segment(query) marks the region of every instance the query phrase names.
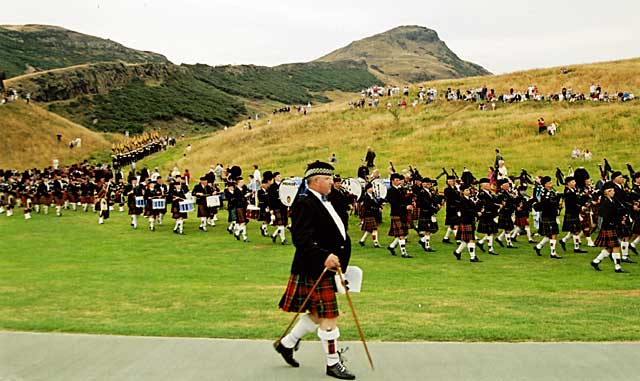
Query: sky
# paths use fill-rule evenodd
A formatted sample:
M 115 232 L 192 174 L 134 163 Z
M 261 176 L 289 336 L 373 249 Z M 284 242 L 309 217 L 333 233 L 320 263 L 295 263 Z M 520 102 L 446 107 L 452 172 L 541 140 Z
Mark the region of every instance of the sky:
M 640 23 L 636 20 L 640 14 L 640 0 L 606 0 L 528 0 L 475 0 L 423 1 L 360 0 L 356 1 L 338 0 L 307 1 L 237 0 L 32 0 L 25 1 L 7 0 L 0 3 L 0 24 L 42 24 L 55 25 L 83 33 L 113 40 L 131 48 L 153 51 L 164 55 L 174 63 L 202 63 L 211 65 L 246 64 L 273 66 L 286 63 L 310 61 L 357 40 L 403 25 L 420 25 L 437 31 L 441 39 L 462 59 L 476 63 L 497 74 L 528 69 L 640 57 Z

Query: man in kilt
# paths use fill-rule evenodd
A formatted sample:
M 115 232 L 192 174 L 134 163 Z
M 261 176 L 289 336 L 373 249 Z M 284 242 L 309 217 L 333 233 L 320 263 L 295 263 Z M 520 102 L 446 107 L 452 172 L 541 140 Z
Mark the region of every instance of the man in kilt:
M 570 237 L 573 237 L 574 249 L 574 253 L 587 253 L 587 251 L 580 249 L 580 236 L 582 229 L 582 224 L 580 220 L 580 215 L 582 211 L 582 197 L 577 193 L 576 186 L 576 179 L 572 176 L 567 176 L 565 180 L 564 202 L 565 208 L 562 231 L 568 234 L 559 241 L 562 247 L 566 252 L 566 243 Z
M 257 190 L 257 195 L 259 211 L 259 220 L 262 224 L 261 223 L 260 229 L 262 236 L 267 237 L 269 236 L 268 229 L 268 225 L 270 221 L 270 214 L 268 210 L 268 196 L 269 188 L 271 185 L 272 180 L 270 171 L 266 171 L 263 175 L 261 182 L 261 187 Z
M 432 184 L 432 180 L 426 177 L 421 179 L 421 187 L 416 194 L 416 203 L 419 210 L 420 210 L 418 218 L 418 232 L 421 237 L 419 243 L 423 247 L 424 251 L 430 252 L 434 252 L 430 244 L 430 239 L 431 235 L 438 231 L 438 227 L 436 215 L 440 207 L 431 190 Z
M 466 184 L 462 184 L 460 188 L 462 193 L 462 197 L 460 200 L 460 217 L 457 231 L 455 239 L 461 242 L 457 248 L 453 251 L 453 255 L 460 261 L 462 252 L 466 247 L 470 256 L 470 262 L 481 262 L 475 253 L 475 221 L 478 214 L 479 205 L 470 197 L 471 191 L 471 185 Z
M 622 256 L 622 262 L 631 263 L 636 263 L 629 258 L 629 254 L 630 238 L 632 234 L 632 227 L 631 225 L 633 205 L 629 194 L 625 190 L 623 186 L 624 182 L 624 179 L 621 172 L 616 171 L 611 174 L 611 180 L 615 186 L 614 198 L 618 201 L 620 209 L 626 223 L 619 225 L 617 233 L 620 240 L 620 249 Z
M 350 259 L 351 243 L 344 224 L 327 196 L 331 192 L 333 168 L 330 164 L 317 161 L 308 165 L 305 176 L 308 186 L 307 194 L 299 198 L 293 206 L 292 221 L 292 239 L 296 249 L 291 269 L 291 273 L 286 290 L 279 303 L 279 307 L 286 312 L 307 311 L 289 333 L 276 343 L 275 348 L 289 365 L 296 367 L 300 366 L 293 356 L 298 343 L 304 335 L 317 329 L 318 336 L 321 340 L 326 356 L 326 374 L 339 379 L 356 379 L 343 364 L 337 347 L 340 334 L 337 324 L 339 313 L 335 294 L 336 290 L 334 272 L 323 272 L 325 268 L 332 269 L 339 267 L 345 272 Z M 309 295 L 308 304 L 302 304 Z M 311 291 L 317 280 L 317 287 Z
M 137 227 L 137 218 L 142 212 L 142 208 L 137 207 L 136 202 L 136 197 L 143 196 L 143 189 L 138 184 L 138 180 L 136 176 L 130 176 L 129 179 L 129 184 L 125 188 L 125 195 L 127 196 L 128 214 L 131 218 L 131 225 L 135 230 Z
M 288 207 L 282 203 L 279 197 L 279 189 L 282 178 L 281 174 L 278 172 L 274 172 L 274 180 L 269 189 L 269 196 L 268 200 L 269 208 L 274 217 L 273 225 L 277 228 L 271 236 L 273 243 L 275 243 L 279 234 L 282 245 L 286 245 L 285 227 L 288 225 Z
M 629 247 L 636 255 L 638 255 L 637 248 L 638 244 L 640 244 L 640 171 L 635 173 L 633 177 L 634 182 L 631 194 L 632 200 L 633 217 L 634 221 L 633 228 L 633 239 Z
M 188 216 L 186 212 L 181 212 L 179 203 L 186 200 L 186 192 L 183 186 L 180 176 L 176 176 L 169 192 L 169 196 L 171 199 L 171 206 L 172 218 L 176 220 L 176 222 L 173 231 L 175 234 L 179 234 L 184 235 L 184 221 Z
M 446 202 L 446 206 L 445 225 L 447 225 L 447 230 L 442 241 L 444 243 L 451 243 L 449 237 L 452 232 L 455 237 L 459 218 L 459 204 L 461 200 L 460 193 L 457 188 L 454 176 L 447 175 L 447 186 L 444 191 L 444 195 Z
M 227 203 L 228 219 L 229 226 L 227 228 L 227 233 L 234 235 L 236 230 L 237 220 L 237 208 L 239 201 L 238 199 L 239 193 L 236 192 L 236 185 L 234 181 L 228 178 L 224 192 L 225 199 Z
M 529 217 L 532 210 L 532 204 L 535 200 L 535 198 L 530 198 L 526 195 L 527 187 L 526 185 L 521 185 L 517 187 L 518 195 L 516 198 L 515 223 L 516 229 L 514 232 L 514 237 L 519 235 L 522 231 L 526 232 L 529 243 L 535 243 L 534 239 L 533 239 L 529 222 Z
M 599 234 L 595 242 L 596 247 L 602 247 L 602 251 L 598 255 L 590 264 L 597 271 L 601 271 L 599 265 L 603 259 L 611 255 L 613 259 L 616 273 L 624 273 L 621 264 L 620 243 L 617 233 L 619 227 L 625 223 L 624 218 L 624 211 L 618 201 L 614 198 L 614 194 L 617 190 L 613 182 L 608 182 L 604 183 L 599 213 L 602 218 L 602 222 Z
M 407 212 L 412 210 L 413 206 L 407 203 L 409 199 L 405 197 L 402 185 L 404 178 L 401 174 L 395 173 L 390 175 L 391 185 L 387 193 L 386 199 L 390 205 L 390 217 L 391 223 L 388 235 L 395 238 L 387 248 L 392 255 L 396 256 L 395 249 L 400 244 L 401 254 L 403 258 L 413 258 L 406 252 L 406 242 L 405 237 L 408 235 L 409 229 L 407 218 Z
M 374 246 L 374 248 L 379 248 L 378 233 L 377 229 L 378 225 L 376 218 L 380 211 L 381 207 L 373 192 L 373 186 L 370 182 L 365 185 L 365 192 L 362 198 L 362 210 L 361 214 L 362 220 L 361 231 L 364 231 L 363 235 L 359 241 L 359 246 L 365 246 L 365 241 L 368 235 L 371 234 Z
M 494 248 L 494 236 L 498 231 L 498 227 L 495 219 L 498 215 L 499 206 L 497 198 L 491 193 L 490 179 L 486 178 L 479 179 L 480 189 L 477 196 L 477 202 L 480 213 L 478 219 L 478 233 L 485 234 L 483 238 L 478 241 L 478 247 L 484 252 L 484 243 L 487 242 L 489 255 L 498 255 Z
M 208 178 L 203 176 L 199 178 L 199 183 L 194 186 L 191 193 L 196 198 L 197 212 L 197 216 L 200 220 L 199 230 L 207 232 L 207 219 L 209 216 L 209 209 L 207 206 L 207 197 L 213 194 L 213 190 L 208 184 Z
M 250 196 L 250 192 L 247 186 L 245 185 L 242 177 L 237 177 L 237 184 L 234 191 L 234 195 L 236 211 L 236 223 L 234 232 L 234 236 L 238 241 L 242 235 L 243 242 L 248 242 L 247 229 L 246 225 L 250 222 L 249 221 L 247 214 L 248 197 Z
M 557 255 L 556 248 L 556 241 L 559 228 L 556 220 L 560 209 L 560 198 L 553 189 L 553 183 L 551 177 L 545 176 L 541 178 L 541 184 L 543 187 L 540 200 L 535 206 L 536 210 L 541 211 L 541 218 L 538 232 L 543 238 L 534 248 L 537 255 L 541 257 L 541 250 L 548 241 L 550 246 L 550 258 L 555 259 L 561 259 L 562 257 Z
M 498 180 L 498 184 L 500 191 L 496 197 L 500 207 L 498 213 L 498 222 L 497 227 L 503 231 L 500 234 L 496 239 L 499 244 L 504 245 L 502 240 L 506 240 L 506 248 L 518 248 L 511 242 L 516 239 L 512 234 L 513 234 L 515 230 L 514 217 L 513 217 L 516 207 L 517 199 L 511 188 L 511 182 L 507 179 Z

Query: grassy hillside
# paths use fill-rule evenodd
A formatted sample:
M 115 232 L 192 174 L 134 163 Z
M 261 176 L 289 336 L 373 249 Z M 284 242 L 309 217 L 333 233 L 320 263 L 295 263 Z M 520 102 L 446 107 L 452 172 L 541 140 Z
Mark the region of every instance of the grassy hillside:
M 479 112 L 475 104 L 459 102 L 450 103 L 440 100 L 433 104 L 400 109 L 395 116 L 385 108 L 360 110 L 349 109 L 346 103 L 336 109 L 336 105 L 328 106 L 326 111 L 315 109 L 306 117 L 296 114 L 274 116 L 270 126 L 265 119 L 257 122 L 251 132 L 238 127 L 216 133 L 193 144 L 193 153 L 187 157 L 167 161 L 165 169 L 176 165 L 197 174 L 206 170 L 211 163 L 220 162 L 240 165 L 247 169 L 256 162 L 265 169 L 274 168 L 289 174 L 302 174 L 307 160 L 327 159 L 334 151 L 339 159 L 337 169 L 344 176 L 354 176 L 368 145 L 372 146 L 379 156 L 375 162 L 385 170 L 391 159 L 399 170 L 411 165 L 420 169 L 424 175 L 435 176 L 444 167 L 455 167 L 459 173 L 465 165 L 477 175 L 484 175 L 494 159 L 494 148 L 500 148 L 511 174 L 518 174 L 523 167 L 533 174 L 552 174 L 556 167 L 585 165 L 593 175 L 597 175 L 597 163 L 606 158 L 617 168 L 623 169 L 627 161 L 640 167 L 635 142 L 640 121 L 640 102 L 620 103 L 546 103 L 500 104 L 495 112 Z M 581 66 L 574 66 L 574 90 L 582 83 L 582 91 L 587 91 L 590 78 L 606 87 L 638 90 L 637 79 L 630 79 L 622 73 L 638 64 L 636 60 Z M 550 87 L 562 86 L 564 76 L 553 68 L 522 74 L 526 79 L 516 79 L 516 75 L 484 77 L 482 82 L 500 89 L 530 83 L 526 76 L 531 76 L 541 88 L 551 83 Z M 558 136 L 538 135 L 536 121 L 541 115 L 549 122 L 558 120 Z M 575 146 L 593 151 L 593 160 L 589 164 L 570 159 L 570 152 Z M 480 79 L 473 78 L 454 82 L 461 87 L 472 87 Z M 442 89 L 443 82 L 426 83 Z
M 317 61 L 328 62 L 339 60 L 360 60 L 365 61 L 377 76 L 389 82 L 399 84 L 409 82 L 414 83 L 427 80 L 447 78 L 455 78 L 491 74 L 479 65 L 461 60 L 438 36 L 436 31 L 420 26 L 402 26 L 352 43 L 347 46 L 334 51 L 318 59 Z
M 111 144 L 103 135 L 96 133 L 32 104 L 28 105 L 20 101 L 0 106 L 0 129 L 2 136 L 0 140 L 0 168 L 26 169 L 36 166 L 41 168 L 51 165 L 54 158 L 58 159 L 61 164 L 69 164 L 92 158 L 102 160 L 109 157 L 106 153 L 110 148 Z M 80 148 L 69 149 L 68 142 L 76 138 L 82 138 L 82 144 Z M 62 134 L 61 143 L 57 142 L 56 134 Z
M 150 62 L 155 63 L 166 63 L 170 62 L 163 56 L 155 53 L 134 50 L 112 41 L 83 34 L 53 26 L 37 25 L 22 25 L 18 26 L 0 25 L 0 71 L 5 71 L 8 77 L 12 77 L 31 72 L 65 67 L 87 63 L 120 61 L 132 63 Z

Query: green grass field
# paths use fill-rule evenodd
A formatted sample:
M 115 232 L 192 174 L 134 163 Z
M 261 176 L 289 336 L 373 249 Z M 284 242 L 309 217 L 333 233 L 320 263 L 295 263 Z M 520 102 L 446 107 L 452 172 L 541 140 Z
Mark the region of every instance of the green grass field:
M 35 214 L 32 220 L 24 221 L 19 210 L 13 217 L 0 216 L 0 330 L 72 332 L 135 335 L 276 339 L 293 315 L 278 311 L 277 304 L 286 284 L 294 248 L 271 243 L 270 239 L 259 236 L 257 222 L 249 225 L 250 243 L 238 242 L 224 231 L 226 214 L 221 212 L 219 225 L 206 233 L 197 230 L 198 223 L 192 213 L 185 226 L 186 236 L 172 234 L 173 221 L 169 219 L 153 234 L 142 222 L 138 230 L 131 230 L 126 213 L 115 212 L 105 225 L 98 225 L 96 214 L 67 211 L 60 218 Z M 615 274 L 609 261 L 604 262 L 600 274 L 588 266 L 596 251 L 580 255 L 567 252 L 561 261 L 548 259 L 548 246 L 543 257 L 537 257 L 529 244 L 520 242 L 517 250 L 499 249 L 500 257 L 478 254 L 484 263 L 471 264 L 466 254 L 459 263 L 452 255 L 453 245 L 441 244 L 442 230 L 434 238 L 436 253 L 423 253 L 412 231 L 408 248 L 414 259 L 393 258 L 385 249 L 362 248 L 355 244 L 351 263 L 364 269 L 363 292 L 352 296 L 366 336 L 372 340 L 499 341 L 640 341 L 640 265 L 626 265 L 629 274 Z M 339 296 L 342 316 L 340 326 L 345 340 L 357 340 L 357 333 L 344 296 Z M 354 243 L 360 236 L 356 218 L 352 217 L 350 229 Z M 381 228 L 381 245 L 390 243 L 385 223 Z

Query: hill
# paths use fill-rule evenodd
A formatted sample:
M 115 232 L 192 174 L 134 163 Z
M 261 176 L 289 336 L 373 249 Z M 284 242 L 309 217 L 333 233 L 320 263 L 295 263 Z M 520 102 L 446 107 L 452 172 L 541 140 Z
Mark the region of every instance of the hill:
M 0 71 L 5 71 L 7 77 L 12 77 L 27 73 L 65 67 L 87 63 L 104 62 L 153 63 L 170 63 L 165 57 L 159 54 L 131 49 L 113 41 L 83 34 L 58 27 L 43 25 L 0 25 Z
M 26 169 L 34 166 L 41 168 L 52 165 L 52 159 L 58 159 L 61 165 L 74 163 L 87 159 L 105 159 L 109 157 L 106 153 L 110 148 L 111 144 L 103 135 L 96 133 L 32 104 L 28 105 L 21 100 L 0 106 L 1 131 L 3 137 L 0 141 L 0 168 Z M 80 138 L 82 142 L 81 147 L 69 149 L 69 140 Z M 56 134 L 62 134 L 61 141 L 57 141 Z
M 350 109 L 345 102 L 340 108 L 329 104 L 325 112 L 321 107 L 304 116 L 298 114 L 273 116 L 269 125 L 265 119 L 255 123 L 251 131 L 236 127 L 193 142 L 193 151 L 190 156 L 168 160 L 162 165 L 166 170 L 176 165 L 198 175 L 217 162 L 236 164 L 248 169 L 255 163 L 266 169 L 277 169 L 288 175 L 301 175 L 308 160 L 327 159 L 334 151 L 338 157 L 337 170 L 345 177 L 354 176 L 369 145 L 379 154 L 376 161 L 385 175 L 389 160 L 393 161 L 398 170 L 412 166 L 420 169 L 423 175 L 434 176 L 441 172 L 441 167 L 455 167 L 459 174 L 465 165 L 479 177 L 484 176 L 488 166 L 494 162 L 494 148 L 500 148 L 511 174 L 518 174 L 523 167 L 533 174 L 552 174 L 556 167 L 585 165 L 594 177 L 598 174 L 596 164 L 606 158 L 619 170 L 628 162 L 640 167 L 633 142 L 637 136 L 637 127 L 640 123 L 640 102 L 535 102 L 499 104 L 496 111 L 478 111 L 477 104 L 469 102 L 447 102 L 440 98 L 432 104 L 389 110 L 385 108 Z M 604 89 L 625 89 L 640 93 L 640 83 L 629 76 L 637 66 L 639 59 L 587 65 L 571 65 L 573 75 L 569 77 L 558 69 L 546 69 L 507 75 L 472 78 L 447 82 L 430 82 L 422 85 L 437 87 L 443 94 L 442 87 L 454 84 L 462 88 L 470 88 L 483 80 L 488 86 L 501 89 L 532 84 L 531 80 L 547 91 L 556 90 L 569 82 L 576 91 L 587 92 L 591 82 L 600 83 Z M 536 121 L 541 115 L 548 121 L 557 120 L 559 124 L 558 136 L 553 137 L 537 134 Z M 593 162 L 584 162 L 570 159 L 570 152 L 576 146 L 582 149 L 589 148 L 593 153 Z M 155 158 L 154 166 L 163 160 Z
M 361 40 L 355 41 L 347 46 L 334 51 L 316 60 L 326 62 L 338 60 L 361 60 L 366 62 L 372 72 L 387 82 L 399 84 L 406 82 L 414 83 L 437 79 L 489 75 L 488 71 L 479 65 L 462 60 L 454 53 L 448 47 L 438 36 L 436 31 L 420 26 L 401 26 Z

